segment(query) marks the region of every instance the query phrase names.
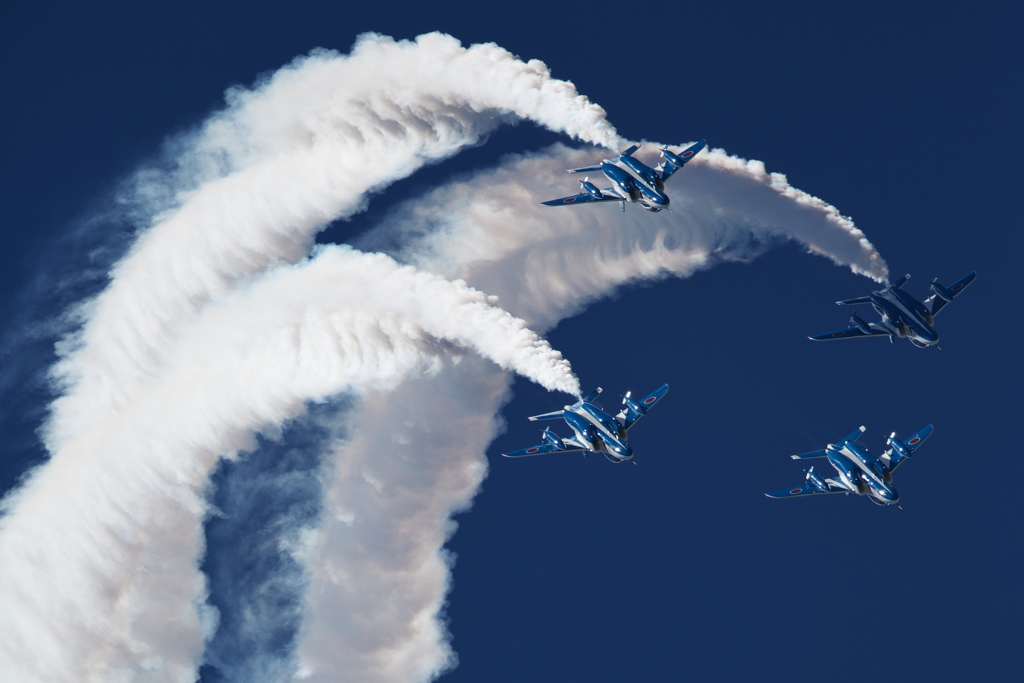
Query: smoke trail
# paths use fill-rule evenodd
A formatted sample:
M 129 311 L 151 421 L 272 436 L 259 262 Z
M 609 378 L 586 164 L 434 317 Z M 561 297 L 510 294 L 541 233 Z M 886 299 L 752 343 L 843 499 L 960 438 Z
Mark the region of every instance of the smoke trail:
M 653 216 L 633 206 L 623 215 L 614 204 L 567 209 L 540 206 L 537 202 L 570 187 L 563 169 L 594 163 L 595 150 L 573 150 L 557 145 L 543 153 L 509 158 L 499 168 L 441 187 L 394 210 L 379 227 L 359 241 L 366 248 L 393 245 L 393 252 L 421 267 L 470 282 L 499 296 L 503 306 L 541 327 L 550 326 L 626 282 L 674 275 L 684 277 L 722 261 L 750 259 L 775 242 L 793 238 L 811 251 L 881 280 L 887 267 L 862 233 L 833 207 L 788 185 L 782 175 L 766 173 L 761 162 L 747 162 L 715 149 L 701 165 L 694 162 L 671 182 L 674 213 Z M 507 383 L 485 371 L 461 364 L 403 384 L 392 393 L 364 401 L 332 454 L 337 472 L 328 489 L 316 550 L 312 555 L 305 627 L 298 644 L 301 678 L 310 681 L 426 681 L 454 664 L 454 657 L 438 619 L 448 581 L 443 544 L 452 531 L 450 515 L 468 505 L 487 468 L 482 450 L 500 428 L 491 417 L 507 396 Z M 388 455 L 369 461 L 367 453 Z
M 321 51 L 281 71 L 255 92 L 234 92 L 230 108 L 210 122 L 186 148 L 175 173 L 141 173 L 130 213 L 137 216 L 159 209 L 149 229 L 113 271 L 109 289 L 82 309 L 87 321 L 54 374 L 69 388 L 54 406 L 47 440 L 53 458 L 3 503 L 0 619 L 17 627 L 0 652 L 0 670 L 18 680 L 193 680 L 202 645 L 216 622 L 210 610 L 196 609 L 206 589 L 195 567 L 202 552 L 203 488 L 217 457 L 253 448 L 252 434 L 298 414 L 306 402 L 348 389 L 386 388 L 406 373 L 433 373 L 454 350 L 439 339 L 487 353 L 504 368 L 519 367 L 549 387 L 578 393 L 577 384 L 560 356 L 511 316 L 487 304 L 483 294 L 375 257 L 328 249 L 298 270 L 273 267 L 302 258 L 320 226 L 365 207 L 367 193 L 480 139 L 497 124 L 523 115 L 591 141 L 616 139 L 601 110 L 576 94 L 571 85 L 552 80 L 539 62 L 523 63 L 493 44 L 463 48 L 451 37 L 431 34 L 408 44 L 377 36 L 363 37 L 349 58 Z M 344 291 L 346 270 L 360 282 Z M 156 182 L 169 183 L 171 190 L 154 190 Z
M 654 216 L 633 205 L 622 214 L 614 203 L 582 207 L 543 207 L 539 201 L 576 191 L 576 181 L 563 170 L 590 164 L 601 158 L 601 151 L 555 145 L 541 153 L 509 157 L 499 168 L 445 186 L 394 210 L 382 226 L 356 243 L 365 248 L 390 248 L 402 259 L 447 277 L 461 278 L 500 298 L 503 307 L 543 330 L 624 283 L 674 275 L 684 277 L 725 260 L 748 260 L 776 242 L 789 239 L 858 273 L 883 282 L 889 272 L 881 257 L 859 229 L 832 206 L 789 185 L 783 175 L 766 172 L 763 162 L 742 160 L 715 149 L 701 154 L 667 184 L 672 210 Z M 649 150 L 663 146 L 650 142 Z
M 566 180 L 562 168 L 592 162 L 592 151 L 558 149 L 512 162 L 401 210 L 365 244 L 400 242 L 400 260 L 339 247 L 310 251 L 314 234 L 328 222 L 364 209 L 371 194 L 422 166 L 478 143 L 499 124 L 522 118 L 610 148 L 621 144 L 602 112 L 536 62 L 522 62 L 493 44 L 464 48 L 450 37 L 432 33 L 409 43 L 365 35 L 347 57 L 321 50 L 283 69 L 253 91 L 233 91 L 227 108 L 177 149 L 174 171 L 140 173 L 127 210 L 148 228 L 114 270 L 108 290 L 80 310 L 86 321 L 54 373 L 67 392 L 54 406 L 46 438 L 53 458 L 4 502 L 0 529 L 0 625 L 0 671 L 5 679 L 49 681 L 193 681 L 218 617 L 204 602 L 206 585 L 197 567 L 204 550 L 205 486 L 218 460 L 256 447 L 254 433 L 274 433 L 313 402 L 347 392 L 358 406 L 344 415 L 346 438 L 329 449 L 322 523 L 315 533 L 284 537 L 309 564 L 310 593 L 294 663 L 286 650 L 273 670 L 312 680 L 428 680 L 454 661 L 439 615 L 449 580 L 443 544 L 452 531 L 451 513 L 468 505 L 487 469 L 481 453 L 499 425 L 494 415 L 507 393 L 509 378 L 497 368 L 513 369 L 552 389 L 579 393 L 568 365 L 519 318 L 547 326 L 623 283 L 642 278 L 684 275 L 724 259 L 749 259 L 774 240 L 790 238 L 872 277 L 884 277 L 884 263 L 847 219 L 753 163 L 711 154 L 673 180 L 674 214 L 655 217 L 605 206 L 577 213 L 534 205 Z
M 477 144 L 500 123 L 523 118 L 582 139 L 611 146 L 619 142 L 602 109 L 576 93 L 571 84 L 553 79 L 539 61 L 523 62 L 493 43 L 464 48 L 452 37 L 432 32 L 409 43 L 370 33 L 359 38 L 349 57 L 321 49 L 279 71 L 257 89 L 231 91 L 228 109 L 208 122 L 193 140 L 179 143 L 177 169 L 171 173 L 140 172 L 130 202 L 132 213 L 154 223 L 113 271 L 111 286 L 85 309 L 86 322 L 79 336 L 65 345 L 69 349 L 53 374 L 68 390 L 54 405 L 46 440 L 51 452 L 100 415 L 127 405 L 158 366 L 163 353 L 173 342 L 175 328 L 209 301 L 229 291 L 235 283 L 277 262 L 295 262 L 308 253 L 314 234 L 334 219 L 365 209 L 369 194 L 429 163 L 450 156 L 466 146 Z
M 155 680 L 190 680 L 207 631 L 193 606 L 204 598 L 203 582 L 196 569 L 202 548 L 203 489 L 220 455 L 253 448 L 252 431 L 299 415 L 308 399 L 318 400 L 351 389 L 388 388 L 409 372 L 428 372 L 439 366 L 437 340 L 446 340 L 478 350 L 505 367 L 522 369 L 550 387 L 578 394 L 578 385 L 561 357 L 510 315 L 487 304 L 483 295 L 467 286 L 395 264 L 388 257 L 328 246 L 305 265 L 275 270 L 227 299 L 204 309 L 165 360 L 162 374 L 132 406 L 96 422 L 68 443 L 6 504 L 17 512 L 4 520 L 0 556 L 24 560 L 0 567 L 6 609 L 0 616 L 12 637 L 4 648 L 21 660 L 20 680 L 104 680 L 140 667 Z M 40 586 L 65 586 L 67 571 L 85 575 L 103 590 L 57 590 L 40 597 Z M 40 518 L 59 522 L 43 545 L 39 544 Z

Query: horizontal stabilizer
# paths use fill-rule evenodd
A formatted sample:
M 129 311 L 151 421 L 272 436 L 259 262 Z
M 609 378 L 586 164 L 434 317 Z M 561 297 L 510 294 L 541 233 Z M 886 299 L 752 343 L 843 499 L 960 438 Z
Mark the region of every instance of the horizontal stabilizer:
M 911 275 L 910 274 L 906 274 L 899 278 L 893 283 L 889 287 L 889 289 L 898 289 L 902 287 L 910 279 Z
M 836 304 L 839 305 L 852 305 L 870 303 L 872 298 L 869 296 L 864 296 L 851 299 L 837 301 Z
M 807 459 L 818 458 L 827 456 L 827 449 L 820 449 L 818 450 L 789 456 L 793 459 Z
M 866 426 L 860 426 L 858 429 L 848 435 L 843 439 L 837 443 L 837 445 L 845 443 L 850 442 L 856 441 L 866 430 Z
M 528 420 L 531 421 L 545 420 L 558 419 L 562 419 L 564 414 L 564 410 L 557 411 L 529 417 Z
M 630 156 L 639 150 L 640 146 L 635 144 L 620 153 L 620 157 Z
M 597 172 L 602 171 L 602 164 L 572 169 L 569 169 L 565 172 L 569 173 L 592 172 Z

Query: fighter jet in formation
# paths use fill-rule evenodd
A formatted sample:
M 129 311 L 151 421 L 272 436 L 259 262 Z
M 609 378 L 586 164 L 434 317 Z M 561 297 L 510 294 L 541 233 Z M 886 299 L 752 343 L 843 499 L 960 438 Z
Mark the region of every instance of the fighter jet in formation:
M 594 402 L 603 389 L 598 388 L 576 403 L 561 410 L 531 417 L 530 421 L 556 419 L 564 419 L 576 434 L 572 437 L 560 438 L 547 427 L 543 432 L 544 442 L 539 445 L 502 454 L 506 457 L 518 457 L 539 455 L 554 452 L 563 453 L 579 451 L 602 453 L 613 463 L 625 462 L 633 458 L 633 451 L 627 439 L 627 433 L 668 391 L 669 387 L 666 383 L 639 401 L 633 400 L 628 392 L 623 398 L 623 409 L 613 417 Z
M 894 337 L 906 338 L 914 345 L 921 348 L 936 345 L 940 339 L 933 326 L 935 316 L 969 286 L 975 279 L 976 273 L 972 272 L 947 288 L 939 284 L 937 278 L 931 284 L 932 295 L 922 302 L 915 299 L 901 289 L 911 276 L 906 275 L 881 291 L 874 292 L 868 296 L 835 302 L 839 305 L 849 305 L 870 303 L 883 319 L 877 323 L 869 323 L 855 314 L 851 315 L 850 321 L 853 326 L 849 328 L 808 337 L 813 340 L 825 340 L 875 336 L 888 336 L 891 342 Z
M 834 445 L 830 444 L 824 449 L 791 456 L 793 460 L 826 457 L 838 473 L 838 477 L 823 479 L 810 468 L 807 472 L 803 485 L 766 494 L 769 498 L 784 498 L 811 495 L 838 493 L 864 495 L 876 505 L 891 505 L 899 502 L 899 495 L 891 484 L 893 473 L 933 431 L 933 426 L 929 424 L 916 432 L 904 441 L 897 439 L 894 431 L 887 440 L 888 449 L 880 458 L 872 455 L 856 441 L 865 431 L 864 425 Z
M 624 212 L 626 201 L 639 204 L 647 211 L 658 212 L 669 207 L 670 201 L 664 190 L 664 182 L 689 161 L 707 145 L 703 139 L 678 154 L 674 153 L 665 148 L 660 151 L 664 161 L 655 170 L 633 157 L 639 146 L 633 145 L 616 157 L 604 160 L 601 164 L 568 170 L 567 173 L 602 172 L 615 184 L 601 191 L 586 176 L 581 182 L 582 193 L 571 196 L 543 202 L 547 206 L 562 206 L 593 202 L 618 201 Z

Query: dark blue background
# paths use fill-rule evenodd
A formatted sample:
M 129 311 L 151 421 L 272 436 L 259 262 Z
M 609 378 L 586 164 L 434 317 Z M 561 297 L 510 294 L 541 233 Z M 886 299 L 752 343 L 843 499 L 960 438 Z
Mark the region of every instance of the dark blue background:
M 634 433 L 638 467 L 570 456 L 507 461 L 498 452 L 534 443 L 538 431 L 524 416 L 559 408 L 563 399 L 521 380 L 505 413 L 510 429 L 491 448 L 492 472 L 449 547 L 457 554 L 448 618 L 461 663 L 444 681 L 657 680 L 1001 680 L 1021 668 L 1021 501 L 1019 305 L 1021 134 L 1019 4 L 997 3 L 943 8 L 931 3 L 862 3 L 841 9 L 820 3 L 528 3 L 361 4 L 311 1 L 179 3 L 9 3 L 0 10 L 0 124 L 5 141 L 0 170 L 4 199 L 0 312 L 5 320 L 0 485 L 5 489 L 42 454 L 32 434 L 42 415 L 55 316 L 67 302 L 102 285 L 103 267 L 125 247 L 130 226 L 85 220 L 133 167 L 155 154 L 164 137 L 194 125 L 219 106 L 226 86 L 244 84 L 318 45 L 347 51 L 356 35 L 368 29 L 402 38 L 440 29 L 467 43 L 493 41 L 524 58 L 537 58 L 603 106 L 623 136 L 674 142 L 700 138 L 786 174 L 793 184 L 836 205 L 863 229 L 914 295 L 935 275 L 947 283 L 974 269 L 979 280 L 939 318 L 942 351 L 874 340 L 814 345 L 804 335 L 843 326 L 847 316 L 831 302 L 868 293 L 873 283 L 787 244 L 748 265 L 729 264 L 692 277 L 630 288 L 554 329 L 549 338 L 568 356 L 587 388 L 600 383 L 611 396 L 671 383 L 672 393 Z M 762 492 L 797 483 L 803 473 L 787 454 L 819 448 L 865 424 L 864 442 L 878 453 L 889 430 L 906 434 L 931 421 L 937 431 L 896 480 L 905 509 L 880 509 L 861 499 L 766 500 Z M 522 125 L 497 135 L 488 146 L 421 173 L 372 203 L 370 213 L 457 172 L 557 138 Z M 358 220 L 331 233 L 337 240 L 366 224 Z

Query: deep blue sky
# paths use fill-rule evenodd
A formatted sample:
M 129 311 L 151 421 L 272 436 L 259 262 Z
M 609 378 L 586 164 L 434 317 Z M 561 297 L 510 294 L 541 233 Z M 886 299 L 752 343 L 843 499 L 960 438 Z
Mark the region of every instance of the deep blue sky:
M 538 430 L 524 417 L 560 407 L 562 399 L 522 380 L 504 414 L 510 428 L 490 449 L 492 472 L 449 547 L 457 554 L 448 616 L 461 665 L 443 681 L 684 680 L 999 680 L 1020 672 L 1023 461 L 1014 437 L 1021 421 L 1019 285 L 1021 153 L 1021 11 L 1012 3 L 941 8 L 932 3 L 857 3 L 841 10 L 821 3 L 598 3 L 430 4 L 362 6 L 314 1 L 205 3 L 181 1 L 156 7 L 143 3 L 10 2 L 0 10 L 4 207 L 0 308 L 5 324 L 0 485 L 8 487 L 29 462 L 42 457 L 31 436 L 40 412 L 39 374 L 45 367 L 46 333 L 33 333 L 51 314 L 63 264 L 82 263 L 80 250 L 102 244 L 117 250 L 119 226 L 99 226 L 63 241 L 120 178 L 157 151 L 164 137 L 195 124 L 221 104 L 223 92 L 318 46 L 347 51 L 356 35 L 369 29 L 402 38 L 440 29 L 467 43 L 493 41 L 524 58 L 538 58 L 602 106 L 625 137 L 680 141 L 703 137 L 734 154 L 756 159 L 853 217 L 916 296 L 935 275 L 947 283 L 975 269 L 979 280 L 939 318 L 942 351 L 874 340 L 813 344 L 805 335 L 841 327 L 847 317 L 832 301 L 868 293 L 873 283 L 786 244 L 748 265 L 725 265 L 690 278 L 631 288 L 560 325 L 550 335 L 588 387 L 600 383 L 611 395 L 671 383 L 670 396 L 633 433 L 638 467 L 570 456 L 508 461 L 497 453 L 534 442 Z M 865 444 L 877 452 L 891 429 L 906 434 L 931 421 L 937 431 L 896 479 L 905 509 L 884 509 L 840 496 L 773 502 L 761 493 L 799 482 L 802 469 L 787 454 L 819 448 L 865 424 Z M 556 136 L 523 127 L 496 136 L 488 146 L 408 180 L 406 193 L 466 166 L 551 142 Z

